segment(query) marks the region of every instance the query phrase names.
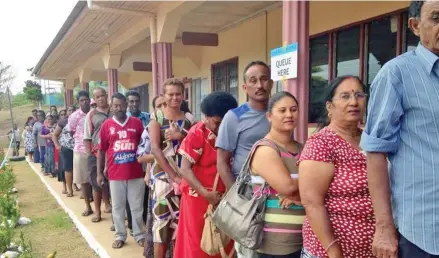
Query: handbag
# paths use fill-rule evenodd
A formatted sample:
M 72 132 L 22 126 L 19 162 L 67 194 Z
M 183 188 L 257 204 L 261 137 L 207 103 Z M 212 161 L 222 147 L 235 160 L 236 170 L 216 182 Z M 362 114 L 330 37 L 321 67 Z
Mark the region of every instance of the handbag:
M 228 256 L 225 251 L 224 246 L 227 246 L 231 240 L 229 237 L 218 229 L 213 222 L 212 217 L 213 211 L 213 207 L 210 203 L 204 216 L 205 220 L 200 245 L 201 249 L 210 256 L 214 256 L 220 254 L 222 258 L 231 258 L 234 254 L 234 248 Z M 216 191 L 217 186 L 219 178 L 219 174 L 217 172 L 214 182 L 213 191 Z
M 238 177 L 233 185 L 225 195 L 216 209 L 212 217 L 213 221 L 217 227 L 231 238 L 246 248 L 255 250 L 261 246 L 263 236 L 263 232 L 265 208 L 265 203 L 268 195 L 264 192 L 268 187 L 267 183 L 264 183 L 257 192 L 253 193 L 253 188 L 251 184 L 251 176 L 249 168 L 249 164 L 254 152 L 257 142 L 249 154 L 242 168 Z

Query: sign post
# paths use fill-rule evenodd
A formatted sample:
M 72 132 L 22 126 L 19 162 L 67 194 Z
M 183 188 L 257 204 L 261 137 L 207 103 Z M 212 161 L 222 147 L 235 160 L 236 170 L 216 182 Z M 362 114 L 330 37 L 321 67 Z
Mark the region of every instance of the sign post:
M 297 78 L 297 74 L 298 68 L 297 70 L 298 54 L 298 44 L 294 43 L 287 46 L 285 42 L 283 47 L 277 48 L 271 50 L 271 79 L 274 81 L 282 81 L 285 83 L 286 80 L 289 79 Z

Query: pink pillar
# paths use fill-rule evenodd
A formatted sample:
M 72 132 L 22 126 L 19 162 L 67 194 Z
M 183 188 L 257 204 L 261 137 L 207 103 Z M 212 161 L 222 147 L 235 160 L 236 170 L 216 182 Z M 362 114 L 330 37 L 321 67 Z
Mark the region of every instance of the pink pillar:
M 289 1 L 283 0 L 283 41 L 287 44 L 298 43 L 298 61 L 297 65 L 298 69 L 298 76 L 294 79 L 287 79 L 284 89 L 288 91 L 298 99 L 299 105 L 299 122 L 294 134 L 295 139 L 300 142 L 304 143 L 308 136 L 308 116 L 309 94 L 309 1 Z
M 81 85 L 81 90 L 83 90 L 87 92 L 89 92 L 89 83 L 87 82 L 82 82 Z
M 115 93 L 118 92 L 118 73 L 117 69 L 109 69 L 107 70 L 108 84 L 108 96 L 111 100 L 111 96 Z
M 66 89 L 64 95 L 65 95 L 64 100 L 65 98 L 65 103 L 66 107 L 68 107 L 74 104 L 73 90 L 71 89 Z
M 172 43 L 167 43 L 161 42 L 159 43 L 153 43 L 154 46 L 151 48 L 155 50 L 155 56 L 153 54 L 153 58 L 155 57 L 155 60 L 153 60 L 153 80 L 156 84 L 156 94 L 162 94 L 163 90 L 162 85 L 165 80 L 172 77 Z M 154 73 L 154 63 L 156 65 L 156 69 Z

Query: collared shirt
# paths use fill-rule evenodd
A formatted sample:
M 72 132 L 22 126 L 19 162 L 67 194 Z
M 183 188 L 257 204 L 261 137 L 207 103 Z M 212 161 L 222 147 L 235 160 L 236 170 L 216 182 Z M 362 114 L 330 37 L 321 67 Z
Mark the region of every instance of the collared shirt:
M 439 109 L 439 58 L 423 46 L 419 44 L 415 51 L 408 52 L 386 63 L 372 83 L 367 122 L 361 141 L 361 146 L 365 151 L 387 153 L 390 162 L 389 171 L 392 206 L 395 223 L 400 233 L 407 239 L 423 250 L 430 254 L 439 255 Z
M 85 147 L 83 142 L 84 136 L 84 128 L 85 118 L 87 114 L 85 113 L 80 109 L 79 109 L 69 116 L 68 121 L 69 129 L 74 133 L 73 136 L 75 143 L 74 152 L 84 153 L 85 151 Z
M 127 111 L 127 115 L 128 117 L 132 116 L 136 117 L 141 120 L 142 123 L 145 129 L 147 127 L 150 121 L 150 114 L 146 112 L 141 112 L 140 111 L 139 116 L 136 116 L 132 115 L 130 111 Z

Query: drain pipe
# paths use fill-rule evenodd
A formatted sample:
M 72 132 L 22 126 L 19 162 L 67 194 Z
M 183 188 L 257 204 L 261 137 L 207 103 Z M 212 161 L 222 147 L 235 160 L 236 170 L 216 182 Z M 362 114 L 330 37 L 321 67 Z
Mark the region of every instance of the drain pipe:
M 153 14 L 152 12 L 142 11 L 138 11 L 127 9 L 119 8 L 107 7 L 94 3 L 93 4 L 93 0 L 87 0 L 87 5 L 89 10 L 99 11 L 104 12 L 118 14 L 132 15 L 139 16 L 144 16 L 148 14 Z

